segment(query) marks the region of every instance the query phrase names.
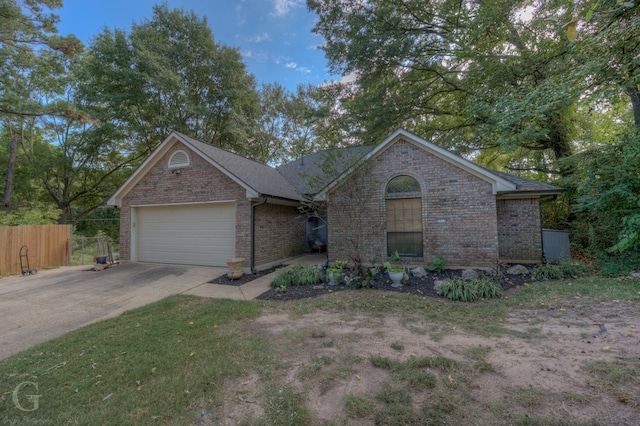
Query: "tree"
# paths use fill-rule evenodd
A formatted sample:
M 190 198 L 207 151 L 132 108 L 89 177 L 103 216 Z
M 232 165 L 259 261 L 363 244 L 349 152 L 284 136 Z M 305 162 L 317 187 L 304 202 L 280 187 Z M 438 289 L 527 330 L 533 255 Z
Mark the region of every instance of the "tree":
M 277 83 L 263 84 L 259 92 L 262 115 L 250 147 L 250 155 L 253 159 L 274 165 L 278 165 L 318 150 L 321 144 L 316 135 L 316 126 L 318 106 L 318 89 L 310 85 L 299 85 L 294 93 L 288 92 L 284 87 Z
M 166 5 L 154 6 L 152 19 L 134 25 L 129 35 L 122 31 L 105 29 L 88 48 L 88 53 L 83 69 L 81 95 L 88 105 L 101 106 L 108 110 L 111 120 L 121 128 L 133 151 L 148 153 L 172 130 L 180 131 L 218 146 L 243 154 L 248 154 L 247 141 L 252 133 L 259 113 L 258 97 L 253 76 L 247 73 L 238 50 L 216 44 L 205 19 L 179 9 L 169 10 Z
M 3 209 L 7 214 L 11 209 L 11 202 L 20 132 L 14 129 L 15 119 L 20 120 L 26 117 L 35 117 L 50 114 L 63 114 L 66 107 L 57 102 L 43 103 L 36 97 L 31 96 L 36 84 L 29 76 L 40 54 L 49 50 L 58 51 L 71 57 L 83 49 L 81 43 L 73 36 L 61 37 L 56 35 L 58 17 L 49 11 L 62 6 L 62 0 L 46 0 L 18 1 L 0 0 L 0 121 L 2 126 L 8 128 L 9 143 L 3 200 Z
M 356 2 L 349 0 L 308 0 L 308 6 L 320 16 L 314 30 L 325 38 L 325 51 L 333 71 L 358 74 L 358 91 L 342 102 L 355 122 L 363 122 L 364 138 L 381 139 L 395 127 L 403 126 L 461 154 L 497 148 L 508 154 L 518 150 L 525 157 L 535 157 L 537 152 L 543 153 L 534 164 L 535 168 L 567 176 L 572 170 L 560 169 L 554 160 L 572 155 L 576 127 L 575 112 L 582 97 L 593 95 L 597 89 L 623 79 L 619 70 L 635 70 L 637 60 L 631 52 L 640 37 L 633 12 L 629 11 L 593 26 L 590 41 L 580 44 L 568 40 L 562 27 L 574 18 L 572 4 L 563 0 L 536 2 L 505 0 L 488 2 L 443 0 L 427 2 L 420 0 L 380 0 L 368 2 Z M 610 46 L 613 36 L 624 39 L 620 48 Z M 611 56 L 603 52 L 620 52 L 613 61 L 604 61 Z M 523 164 L 512 164 L 517 169 Z

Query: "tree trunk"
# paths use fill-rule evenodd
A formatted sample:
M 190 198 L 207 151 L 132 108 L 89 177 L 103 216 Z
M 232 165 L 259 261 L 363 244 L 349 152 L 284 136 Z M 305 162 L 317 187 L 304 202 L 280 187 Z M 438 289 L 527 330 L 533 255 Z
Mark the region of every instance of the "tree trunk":
M 628 86 L 624 89 L 630 97 L 633 111 L 634 120 L 636 128 L 640 129 L 640 92 L 637 86 Z
M 18 136 L 12 133 L 10 140 L 9 153 L 9 157 L 7 169 L 5 187 L 3 204 L 3 208 L 6 213 L 9 213 L 11 209 L 11 200 L 15 170 L 15 165 L 17 156 Z

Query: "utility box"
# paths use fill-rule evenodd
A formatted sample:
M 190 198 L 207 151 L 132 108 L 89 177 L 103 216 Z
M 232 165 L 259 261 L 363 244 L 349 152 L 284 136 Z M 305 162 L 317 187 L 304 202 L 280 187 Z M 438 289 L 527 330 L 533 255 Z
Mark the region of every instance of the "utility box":
M 571 258 L 570 251 L 569 232 L 557 230 L 543 229 L 542 232 L 543 254 L 546 262 L 556 262 L 569 259 Z

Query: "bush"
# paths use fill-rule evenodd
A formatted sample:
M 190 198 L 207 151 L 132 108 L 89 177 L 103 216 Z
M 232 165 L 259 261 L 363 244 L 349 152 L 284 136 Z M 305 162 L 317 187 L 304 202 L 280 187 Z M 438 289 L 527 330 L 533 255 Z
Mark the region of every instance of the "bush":
M 321 272 L 317 268 L 316 266 L 310 266 L 298 264 L 285 271 L 279 273 L 271 283 L 271 287 L 280 289 L 295 286 L 300 286 L 312 284 L 316 284 L 322 281 L 323 277 Z
M 446 266 L 444 257 L 442 255 L 438 256 L 433 259 L 431 264 L 428 269 L 432 271 L 443 272 L 446 270 Z
M 503 292 L 501 288 L 495 283 L 488 279 L 478 279 L 470 281 L 467 281 L 460 278 L 456 278 L 445 282 L 438 290 L 438 294 L 451 300 L 457 301 L 470 302 L 477 300 L 479 298 L 498 298 L 502 296 Z
M 467 281 L 458 278 L 458 279 L 449 280 L 442 284 L 438 291 L 440 295 L 454 301 L 472 302 L 478 298 L 478 291 L 477 287 L 473 281 Z
M 536 280 L 554 280 L 566 278 L 574 278 L 580 276 L 588 271 L 588 267 L 580 262 L 570 260 L 566 260 L 558 263 L 551 263 L 540 265 L 532 269 L 531 274 Z
M 477 294 L 479 298 L 500 298 L 503 293 L 502 289 L 495 283 L 490 280 L 486 279 L 479 279 L 473 281 L 477 289 Z
M 634 271 L 640 270 L 640 252 L 632 251 L 620 255 L 610 256 L 604 256 L 599 259 L 600 275 L 607 277 L 614 277 L 627 275 Z

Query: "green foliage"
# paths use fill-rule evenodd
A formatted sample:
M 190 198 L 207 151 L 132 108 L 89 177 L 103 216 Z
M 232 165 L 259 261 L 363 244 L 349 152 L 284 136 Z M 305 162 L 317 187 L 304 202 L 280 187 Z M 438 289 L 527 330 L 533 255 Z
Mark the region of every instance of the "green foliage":
M 635 251 L 631 251 L 620 254 L 610 255 L 602 255 L 598 261 L 600 270 L 599 275 L 607 277 L 615 277 L 627 275 L 634 271 L 640 271 L 640 252 Z
M 611 230 L 619 233 L 617 241 L 609 241 L 610 253 L 640 250 L 640 188 L 640 132 L 635 131 L 622 134 L 617 143 L 598 148 L 598 152 L 588 151 L 572 159 L 572 166 L 579 167 L 579 175 L 575 176 L 577 188 L 576 213 L 590 223 L 598 224 L 597 232 L 602 230 L 605 235 L 610 235 Z M 594 235 L 592 239 L 597 240 L 600 235 Z
M 394 272 L 392 273 L 404 272 L 405 268 L 402 259 L 399 254 L 398 250 L 395 250 L 392 254 L 390 260 L 383 263 L 383 269 L 387 272 Z
M 442 255 L 438 256 L 433 259 L 431 264 L 428 269 L 432 271 L 443 272 L 446 270 L 446 266 L 444 257 Z
M 475 301 L 478 297 L 478 289 L 474 282 L 461 279 L 453 279 L 444 282 L 438 290 L 438 294 L 451 300 L 467 302 Z
M 40 225 L 51 224 L 57 224 L 61 213 L 60 210 L 50 205 L 41 204 L 37 204 L 30 207 L 17 209 L 8 214 L 6 213 L 0 213 L 0 226 Z
M 237 153 L 251 155 L 248 144 L 260 112 L 259 101 L 253 76 L 247 73 L 240 53 L 237 49 L 215 43 L 213 35 L 206 20 L 182 9 L 171 9 L 165 4 L 154 6 L 151 18 L 133 26 L 130 35 L 123 31 L 106 29 L 94 38 L 82 66 L 85 84 L 81 86 L 81 94 L 92 106 L 105 105 L 108 114 L 131 136 L 132 150 L 137 153 L 147 153 L 154 149 L 171 130 L 177 130 L 217 146 L 232 150 Z
M 564 260 L 564 261 L 553 263 L 542 264 L 535 267 L 531 270 L 531 275 L 538 280 L 554 280 L 568 278 L 575 278 L 587 272 L 588 271 L 588 267 L 580 262 L 572 260 Z
M 348 261 L 342 260 L 336 260 L 334 266 L 337 269 L 341 270 L 345 269 L 348 265 Z
M 315 284 L 321 282 L 323 277 L 321 272 L 314 266 L 298 264 L 286 270 L 279 273 L 271 283 L 271 287 L 276 289 L 280 288 L 281 289 L 293 286 L 299 286 Z
M 476 287 L 477 291 L 477 296 L 480 298 L 500 298 L 503 293 L 502 289 L 494 282 L 490 280 L 486 279 L 479 279 L 472 281 Z

